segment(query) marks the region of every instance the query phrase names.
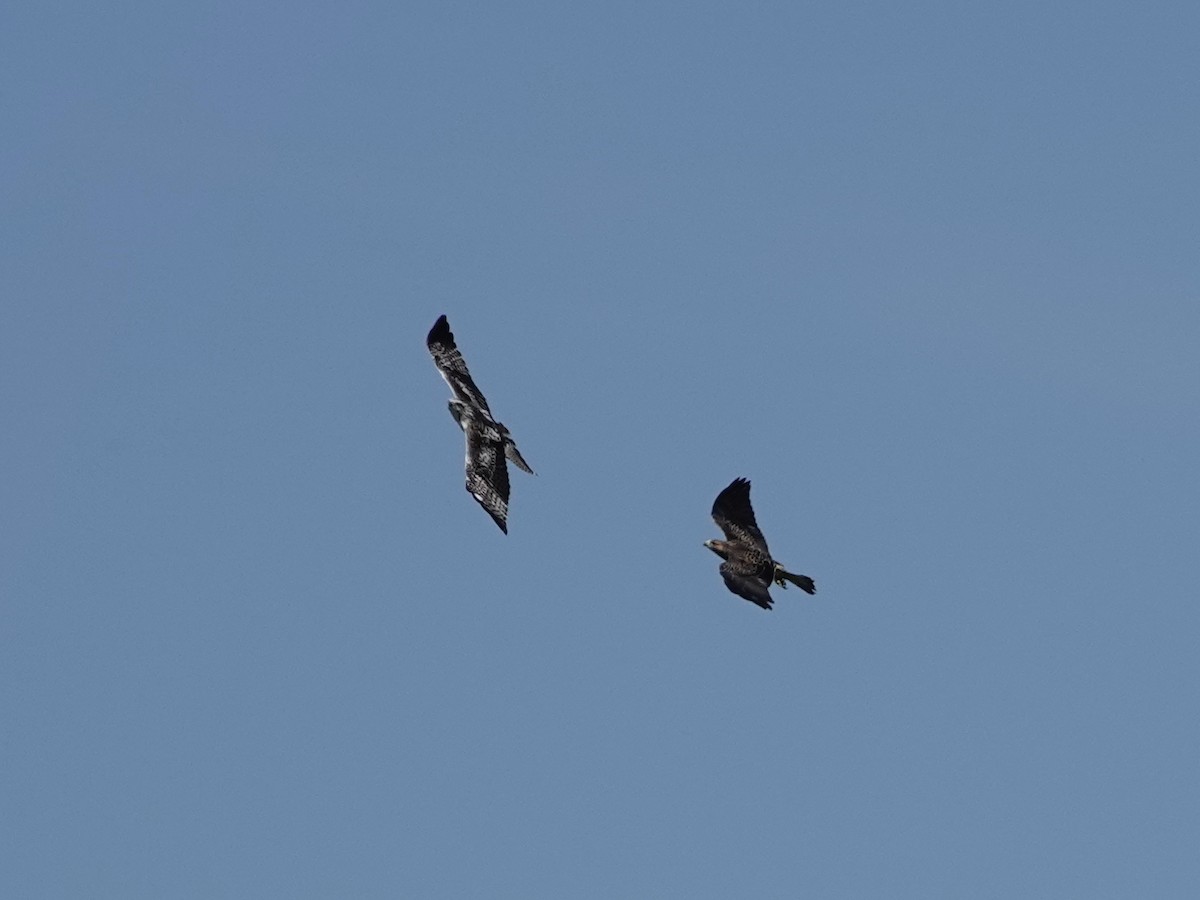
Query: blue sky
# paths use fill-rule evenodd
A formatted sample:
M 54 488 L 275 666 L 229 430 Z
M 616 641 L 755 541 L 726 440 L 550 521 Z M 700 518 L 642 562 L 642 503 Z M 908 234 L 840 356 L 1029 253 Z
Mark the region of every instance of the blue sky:
M 0 33 L 5 139 L 0 145 L 0 416 L 0 617 L 2 894 L 15 897 L 1182 897 L 1200 892 L 1200 676 L 1194 567 L 1200 535 L 1200 187 L 1195 65 L 1200 16 L 1194 3 L 838 4 L 65 4 L 10 8 Z M 462 440 L 422 341 L 438 314 L 447 313 L 475 377 L 538 475 L 515 472 L 507 538 L 462 489 Z M 736 475 L 750 477 L 758 518 L 778 559 L 818 581 L 816 598 L 787 590 L 768 614 L 726 592 L 707 549 L 714 495 Z

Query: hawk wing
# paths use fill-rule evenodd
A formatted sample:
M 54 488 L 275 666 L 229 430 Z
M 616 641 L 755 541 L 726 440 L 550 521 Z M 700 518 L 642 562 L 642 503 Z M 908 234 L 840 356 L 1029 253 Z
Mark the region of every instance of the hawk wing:
M 441 375 L 450 387 L 456 398 L 483 412 L 490 418 L 491 414 L 486 400 L 474 382 L 469 372 L 464 359 L 457 347 L 446 316 L 441 315 L 427 336 L 427 346 Z
M 486 510 L 503 532 L 507 534 L 506 522 L 510 484 L 504 456 L 504 446 L 498 430 L 491 424 L 470 420 L 464 427 L 466 438 L 466 488 L 481 506 Z
M 773 600 L 769 593 L 769 584 L 760 576 L 751 575 L 740 571 L 738 565 L 732 559 L 720 565 L 719 570 L 729 590 L 747 600 L 767 610 L 772 609 Z
M 724 533 L 728 541 L 747 545 L 758 549 L 770 559 L 769 551 L 764 537 L 758 527 L 749 497 L 750 482 L 744 478 L 737 478 L 717 496 L 712 509 L 712 517 Z M 730 587 L 743 596 L 747 596 L 736 589 Z M 722 565 L 722 574 L 725 574 L 725 565 Z M 728 575 L 725 582 L 730 583 Z

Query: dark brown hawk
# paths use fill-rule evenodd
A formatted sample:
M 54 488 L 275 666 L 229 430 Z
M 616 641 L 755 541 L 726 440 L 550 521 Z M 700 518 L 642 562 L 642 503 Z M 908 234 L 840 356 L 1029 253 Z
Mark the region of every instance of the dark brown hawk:
M 474 382 L 457 347 L 446 316 L 441 315 L 427 336 L 427 346 L 440 373 L 450 387 L 454 396 L 448 403 L 451 414 L 465 434 L 466 450 L 466 488 L 505 534 L 510 488 L 505 457 L 523 471 L 534 474 L 520 454 L 507 428 L 493 418 L 486 400 Z
M 720 493 L 712 506 L 712 517 L 724 533 L 726 540 L 707 540 L 704 545 L 723 559 L 719 570 L 729 590 L 764 609 L 771 609 L 773 601 L 769 593 L 769 587 L 772 582 L 785 589 L 789 581 L 810 594 L 816 594 L 815 584 L 811 578 L 786 571 L 783 566 L 772 558 L 764 537 L 758 527 L 750 501 L 750 482 L 743 478 L 737 478 Z

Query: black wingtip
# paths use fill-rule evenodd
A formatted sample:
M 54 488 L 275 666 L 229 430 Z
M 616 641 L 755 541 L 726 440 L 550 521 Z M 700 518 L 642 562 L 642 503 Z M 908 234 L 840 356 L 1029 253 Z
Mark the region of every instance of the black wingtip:
M 453 335 L 448 324 L 447 316 L 443 314 L 437 320 L 429 332 L 427 338 L 427 345 L 438 343 L 448 343 L 453 344 Z
M 506 519 L 499 517 L 485 507 L 483 507 L 498 527 L 504 534 L 508 534 Z
M 716 499 L 714 506 L 714 510 L 719 506 L 729 502 L 736 498 L 744 498 L 747 503 L 749 502 L 750 483 L 748 479 L 739 476 L 733 480 L 730 484 L 720 491 Z
M 497 526 L 504 534 L 508 535 L 506 520 L 497 516 L 485 508 L 485 509 Z

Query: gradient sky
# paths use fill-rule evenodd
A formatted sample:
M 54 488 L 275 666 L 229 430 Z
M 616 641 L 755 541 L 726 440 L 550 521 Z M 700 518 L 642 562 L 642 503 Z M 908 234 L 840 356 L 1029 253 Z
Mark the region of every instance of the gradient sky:
M 838 3 L 23 3 L 2 14 L 0 175 L 0 721 L 0 893 L 8 898 L 1200 897 L 1200 607 L 1194 569 L 1200 545 L 1200 6 L 1178 3 Z M 538 475 L 515 472 L 507 538 L 463 490 L 462 443 L 423 337 L 445 312 L 477 380 Z M 707 540 L 714 495 L 736 475 L 751 478 L 758 519 L 777 558 L 818 581 L 816 598 L 788 589 L 766 613 L 725 591 Z

